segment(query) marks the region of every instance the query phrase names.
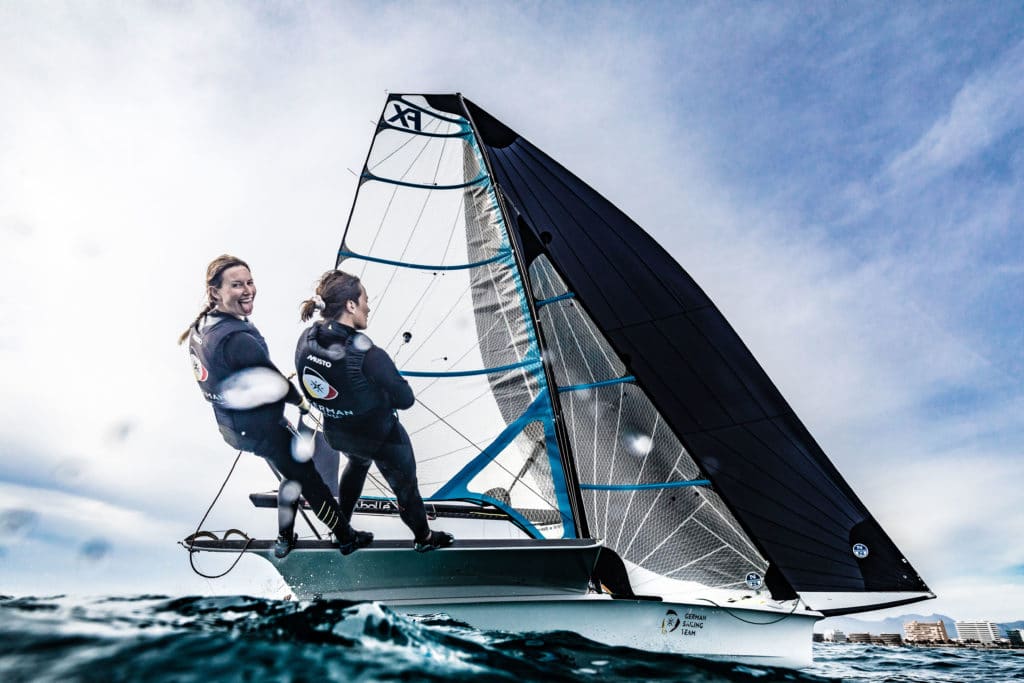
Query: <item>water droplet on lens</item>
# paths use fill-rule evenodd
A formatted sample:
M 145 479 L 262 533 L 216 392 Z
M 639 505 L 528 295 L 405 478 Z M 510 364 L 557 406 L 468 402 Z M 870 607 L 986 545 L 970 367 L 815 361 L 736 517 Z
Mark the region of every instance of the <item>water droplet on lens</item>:
M 135 429 L 136 425 L 134 421 L 125 419 L 117 422 L 110 427 L 107 434 L 107 441 L 111 443 L 120 443 L 126 440 Z
M 286 480 L 280 486 L 278 494 L 279 503 L 290 505 L 296 501 L 301 493 L 301 484 L 293 480 Z
M 352 341 L 352 346 L 359 351 L 368 351 L 373 345 L 372 341 L 365 335 L 360 333 L 355 336 Z
M 60 462 L 53 470 L 53 477 L 55 482 L 68 486 L 76 485 L 81 479 L 87 467 L 85 460 L 72 459 L 68 459 Z
M 276 402 L 284 398 L 288 391 L 288 381 L 279 373 L 271 368 L 255 367 L 241 370 L 222 382 L 218 392 L 223 398 L 225 406 L 232 409 L 241 410 L 249 409 Z
M 20 508 L 11 508 L 0 512 L 0 534 L 6 543 L 15 542 L 29 534 L 34 527 L 38 519 L 38 514 L 30 509 Z
M 95 538 L 87 541 L 79 548 L 79 557 L 84 560 L 90 563 L 98 563 L 106 559 L 112 550 L 111 544 L 103 538 Z
M 313 458 L 315 451 L 315 445 L 313 435 L 307 435 L 300 433 L 293 436 L 291 447 L 291 451 L 293 459 L 298 462 L 308 462 Z
M 624 434 L 623 438 L 629 453 L 638 457 L 643 457 L 649 454 L 653 446 L 653 441 L 650 436 L 643 434 L 630 435 Z

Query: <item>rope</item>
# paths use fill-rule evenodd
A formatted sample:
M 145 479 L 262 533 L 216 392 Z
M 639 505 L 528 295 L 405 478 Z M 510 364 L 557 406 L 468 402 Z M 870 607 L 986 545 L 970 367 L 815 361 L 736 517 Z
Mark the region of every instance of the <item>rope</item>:
M 194 533 L 185 539 L 189 553 L 189 563 L 194 573 L 208 579 L 215 579 L 223 577 L 232 571 L 253 541 L 251 537 L 235 529 L 230 530 L 224 534 L 224 539 L 233 531 L 247 538 L 246 543 L 233 562 L 224 572 L 214 575 L 209 575 L 202 572 L 195 566 L 193 556 L 197 551 L 194 546 L 194 541 L 201 536 L 210 536 L 215 540 L 219 540 L 214 533 L 200 530 L 223 491 L 228 481 L 232 475 L 242 454 L 240 449 L 229 471 L 220 488 L 198 524 Z
M 724 611 L 730 616 L 742 622 L 753 625 L 769 625 L 778 623 L 792 616 L 800 603 L 799 599 L 795 599 L 793 608 L 787 613 L 773 620 L 764 622 L 749 620 L 734 614 L 729 607 L 723 606 L 708 598 L 696 598 L 699 600 L 703 600 Z

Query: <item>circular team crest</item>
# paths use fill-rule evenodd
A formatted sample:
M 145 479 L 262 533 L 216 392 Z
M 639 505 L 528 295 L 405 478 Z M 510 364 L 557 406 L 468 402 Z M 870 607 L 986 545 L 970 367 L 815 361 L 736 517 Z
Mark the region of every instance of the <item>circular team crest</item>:
M 674 610 L 671 609 L 667 610 L 662 622 L 661 629 L 662 633 L 669 633 L 675 631 L 679 626 L 681 622 L 677 612 Z
M 197 381 L 202 382 L 208 380 L 208 372 L 201 362 L 199 358 L 194 351 L 190 351 L 190 358 L 194 375 Z
M 302 381 L 303 385 L 312 396 L 318 399 L 325 400 L 332 400 L 338 396 L 338 391 L 332 386 L 320 375 L 309 367 L 303 369 Z
M 853 545 L 852 551 L 855 556 L 859 559 L 865 559 L 869 554 L 869 550 L 866 544 L 858 543 Z
M 763 584 L 763 578 L 758 572 L 751 572 L 746 575 L 745 580 L 746 585 L 752 590 L 757 590 L 761 588 Z

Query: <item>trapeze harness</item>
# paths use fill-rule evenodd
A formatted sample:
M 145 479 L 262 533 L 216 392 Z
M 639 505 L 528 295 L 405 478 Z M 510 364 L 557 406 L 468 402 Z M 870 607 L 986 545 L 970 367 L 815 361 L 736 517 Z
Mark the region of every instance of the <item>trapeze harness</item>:
M 283 400 L 244 410 L 233 410 L 226 406 L 223 395 L 218 392 L 221 384 L 239 369 L 228 367 L 222 348 L 223 343 L 231 334 L 244 333 L 253 338 L 269 358 L 269 348 L 264 338 L 253 324 L 231 316 L 217 316 L 219 321 L 198 331 L 193 329 L 189 337 L 190 357 L 195 378 L 204 397 L 212 406 L 221 433 L 227 443 L 235 448 L 250 451 L 266 432 L 268 426 L 278 424 L 283 418 Z
M 368 438 L 384 438 L 393 428 L 397 418 L 385 391 L 370 381 L 364 373 L 363 364 L 367 353 L 375 347 L 367 336 L 330 325 L 327 330 L 345 338 L 325 347 L 317 340 L 325 324 L 315 322 L 300 338 L 296 351 L 295 366 L 300 375 L 302 388 L 312 404 L 320 410 L 325 419 L 325 431 L 357 432 Z

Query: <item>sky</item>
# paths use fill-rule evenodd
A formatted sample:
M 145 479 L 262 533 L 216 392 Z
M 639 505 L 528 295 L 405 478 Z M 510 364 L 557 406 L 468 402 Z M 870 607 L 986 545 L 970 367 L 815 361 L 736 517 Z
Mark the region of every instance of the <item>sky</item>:
M 253 557 L 216 583 L 193 576 L 178 541 L 195 529 L 236 456 L 220 439 L 176 337 L 203 304 L 203 270 L 213 256 L 228 251 L 249 260 L 259 289 L 254 319 L 286 370 L 299 329 L 297 306 L 334 258 L 374 125 L 388 92 L 463 92 L 607 196 L 663 244 L 715 301 L 850 484 L 939 597 L 912 610 L 1005 621 L 1024 618 L 1024 495 L 1024 42 L 1024 10 L 1012 3 L 374 3 L 4 3 L 0 6 L 0 412 L 0 594 L 241 593 L 275 596 L 286 590 L 269 566 Z M 244 455 L 205 526 L 271 534 L 274 513 L 251 509 L 245 494 L 275 486 L 263 462 Z M 224 568 L 201 556 L 207 573 Z

